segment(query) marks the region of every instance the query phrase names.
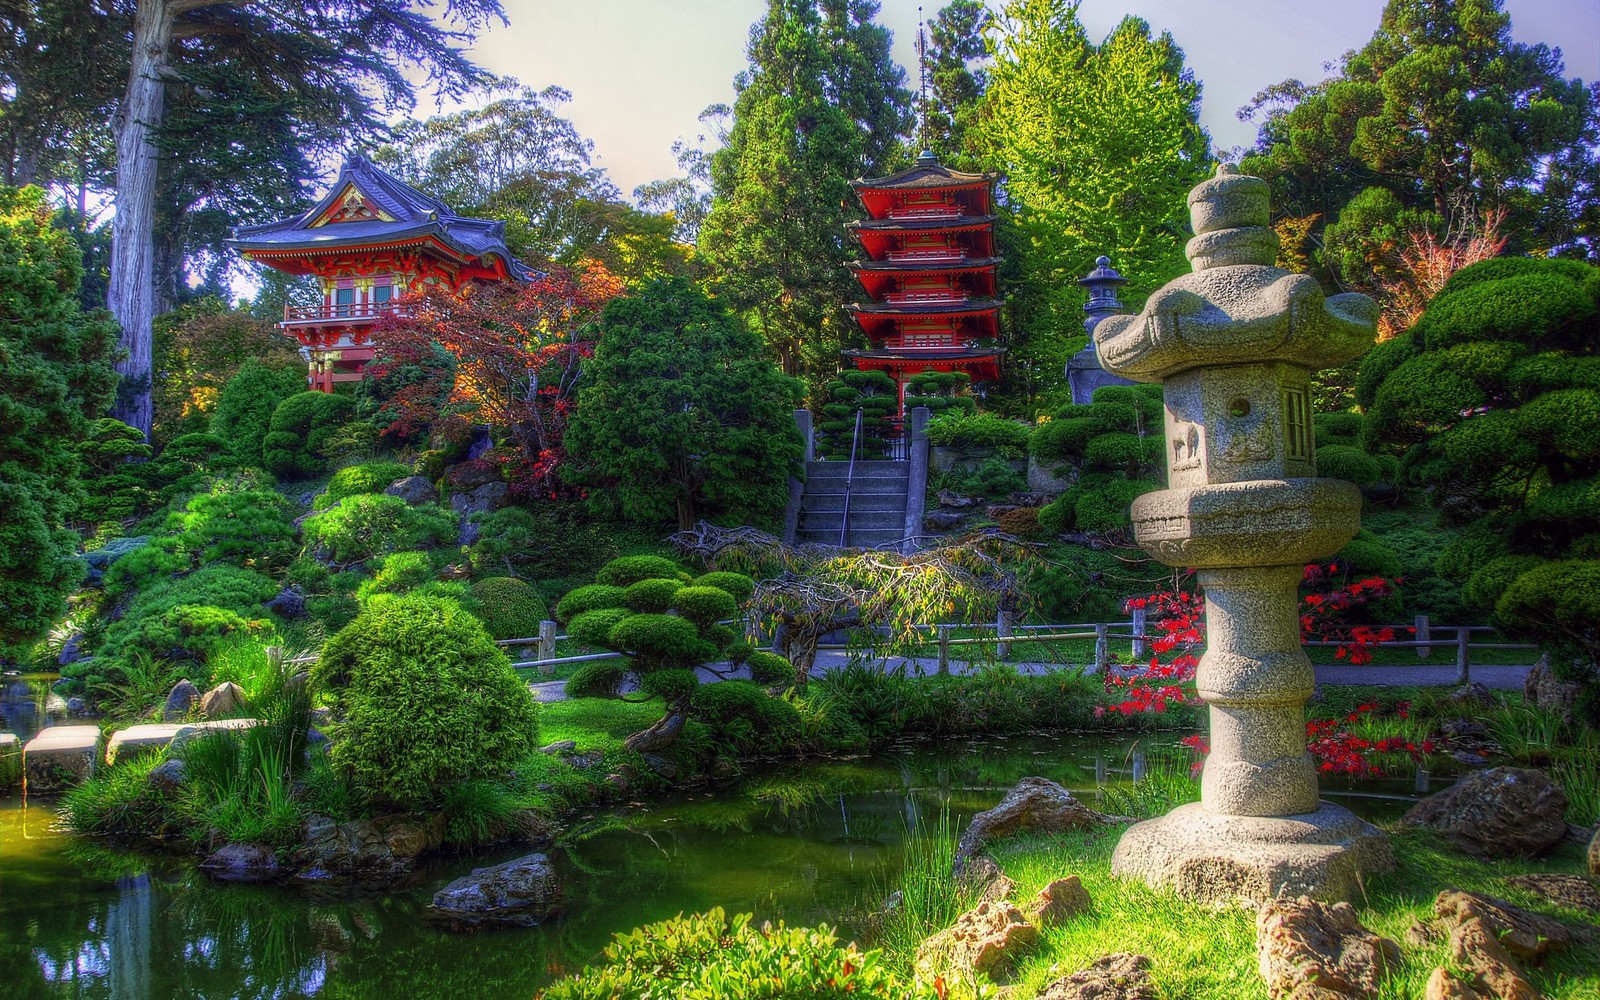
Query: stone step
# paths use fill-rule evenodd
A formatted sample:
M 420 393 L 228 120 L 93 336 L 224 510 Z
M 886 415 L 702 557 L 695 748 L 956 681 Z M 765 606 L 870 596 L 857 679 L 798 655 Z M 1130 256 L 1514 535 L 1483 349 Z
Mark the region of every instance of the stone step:
M 850 492 L 857 496 L 869 494 L 898 494 L 903 497 L 907 493 L 908 480 L 904 478 L 898 479 L 878 478 L 880 479 L 857 479 L 850 483 Z M 821 494 L 843 494 L 845 490 L 846 480 L 840 479 L 808 482 L 805 487 L 804 495 Z
M 872 548 L 888 548 L 898 546 L 902 539 L 902 531 L 898 529 L 852 529 L 849 533 L 847 543 L 849 547 Z M 796 533 L 796 544 L 813 544 L 838 545 L 839 541 L 837 530 L 831 532 L 810 532 L 801 530 Z
M 112 734 L 106 746 L 105 759 L 107 765 L 133 758 L 177 744 L 210 732 L 249 728 L 259 724 L 255 719 L 229 719 L 188 723 L 145 724 L 133 726 Z
M 40 731 L 24 747 L 24 766 L 27 791 L 31 794 L 51 794 L 67 790 L 91 776 L 97 760 L 101 734 L 98 725 L 74 725 L 49 727 Z
M 850 508 L 851 512 L 866 511 L 893 511 L 903 513 L 906 505 L 906 493 L 853 493 L 850 498 Z M 844 509 L 845 493 L 807 493 L 802 498 L 801 513 L 818 512 L 838 512 Z
M 866 529 L 880 529 L 900 531 L 904 522 L 904 510 L 884 511 L 861 511 L 852 509 L 850 517 L 851 531 Z M 803 512 L 798 529 L 810 532 L 831 532 L 836 540 L 843 520 L 843 511 Z
M 857 461 L 854 467 L 854 478 L 901 477 L 908 477 L 910 463 L 895 461 Z M 849 462 L 820 462 L 814 461 L 807 464 L 806 469 L 807 478 L 845 478 L 851 474 Z

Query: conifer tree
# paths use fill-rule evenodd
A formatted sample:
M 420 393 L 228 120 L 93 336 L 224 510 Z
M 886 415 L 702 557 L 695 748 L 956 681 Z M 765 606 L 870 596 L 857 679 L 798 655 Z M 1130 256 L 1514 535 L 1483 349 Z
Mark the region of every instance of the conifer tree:
M 788 373 L 802 377 L 814 391 L 835 371 L 848 325 L 841 306 L 852 297 L 845 264 L 851 255 L 842 226 L 856 214 L 850 179 L 886 172 L 900 154 L 910 119 L 911 94 L 903 87 L 904 72 L 889 59 L 890 34 L 872 21 L 879 5 L 873 0 L 770 0 L 766 18 L 752 29 L 749 49 L 750 67 L 735 79 L 737 95 L 727 142 L 712 159 L 713 206 L 699 232 L 699 245 L 721 293 L 752 322 Z

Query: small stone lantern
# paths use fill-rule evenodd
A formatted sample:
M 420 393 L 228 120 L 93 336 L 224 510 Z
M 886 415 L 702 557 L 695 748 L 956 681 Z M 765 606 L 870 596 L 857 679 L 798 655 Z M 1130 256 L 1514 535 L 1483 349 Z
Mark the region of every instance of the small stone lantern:
M 1202 800 L 1128 829 L 1115 852 L 1112 869 L 1211 903 L 1261 902 L 1284 893 L 1333 899 L 1353 896 L 1361 873 L 1393 865 L 1385 835 L 1340 806 L 1319 801 L 1316 767 L 1306 748 L 1303 711 L 1314 686 L 1313 669 L 1301 646 L 1297 591 L 1304 564 L 1336 553 L 1358 530 L 1361 496 L 1351 483 L 1316 478 L 1309 380 L 1315 370 L 1359 357 L 1374 341 L 1378 306 L 1359 293 L 1326 297 L 1314 278 L 1273 267 L 1279 242 L 1270 227 L 1269 185 L 1225 165 L 1188 195 L 1195 235 L 1186 248 L 1193 270 L 1154 293 L 1140 315 L 1106 315 L 1092 331 L 1101 362 L 1113 375 L 1164 385 L 1166 457 L 1170 488 L 1140 497 L 1131 510 L 1137 541 L 1149 554 L 1171 566 L 1196 568 L 1206 599 L 1208 642 L 1197 671 L 1197 691 L 1210 707 L 1211 750 L 1202 774 Z

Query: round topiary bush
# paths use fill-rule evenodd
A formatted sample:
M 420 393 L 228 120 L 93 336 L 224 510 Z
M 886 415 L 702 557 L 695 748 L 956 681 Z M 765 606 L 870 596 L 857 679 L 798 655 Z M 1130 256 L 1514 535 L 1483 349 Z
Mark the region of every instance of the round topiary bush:
M 576 616 L 592 611 L 607 608 L 619 608 L 624 606 L 624 588 L 605 584 L 595 584 L 577 588 L 564 595 L 558 603 L 556 610 L 556 620 L 563 623 L 571 622 Z
M 696 717 L 710 727 L 714 739 L 744 751 L 779 752 L 792 746 L 798 739 L 802 727 L 798 711 L 787 700 L 771 697 L 754 682 L 733 680 L 701 686 L 693 692 L 693 709 Z
M 625 667 L 618 661 L 595 661 L 581 665 L 565 683 L 564 692 L 569 698 L 613 698 L 617 696 L 625 673 Z
M 456 537 L 457 525 L 453 515 L 435 505 L 409 505 L 399 497 L 383 494 L 348 496 L 337 506 L 313 515 L 303 522 L 302 531 L 307 550 L 321 549 L 338 564 L 349 565 L 391 553 L 445 542 Z
M 598 571 L 596 578 L 596 583 L 622 587 L 647 579 L 672 579 L 686 582 L 689 578 L 678 564 L 664 557 L 645 555 L 622 556 L 609 562 Z
M 626 618 L 631 617 L 633 612 L 625 608 L 602 608 L 573 616 L 567 627 L 568 636 L 583 645 L 605 647 L 608 642 L 611 629 Z
M 374 575 L 357 589 L 357 597 L 363 599 L 374 594 L 386 594 L 401 593 L 421 586 L 435 578 L 438 566 L 427 552 L 409 551 L 393 553 L 382 558 L 377 564 Z
M 699 679 L 693 670 L 680 668 L 654 671 L 644 675 L 641 680 L 641 687 L 646 693 L 663 698 L 669 704 L 689 698 L 700 685 Z
M 408 467 L 397 462 L 379 461 L 346 467 L 334 473 L 325 491 L 313 500 L 313 509 L 322 510 L 347 497 L 359 495 L 380 493 L 392 483 L 411 474 Z
M 370 606 L 328 642 L 313 670 L 313 683 L 330 697 L 337 728 L 330 755 L 335 766 L 378 806 L 415 810 L 435 805 L 443 788 L 453 782 L 501 777 L 538 746 L 537 705 L 481 623 L 452 600 L 406 595 Z
M 683 584 L 675 579 L 651 578 L 635 582 L 624 588 L 624 605 L 633 611 L 641 613 L 663 613 L 671 608 L 675 595 L 683 588 Z
M 793 678 L 794 668 L 788 659 L 776 653 L 760 650 L 749 653 L 747 660 L 753 682 L 765 685 L 785 683 Z
M 262 441 L 262 463 L 267 470 L 285 479 L 299 479 L 318 475 L 327 463 L 321 455 L 321 448 L 327 437 L 354 415 L 354 402 L 348 397 L 328 393 L 307 391 L 285 398 L 273 412 L 269 430 Z
M 510 577 L 492 577 L 477 581 L 472 586 L 471 591 L 480 604 L 477 614 L 493 637 L 498 640 L 536 637 L 547 613 L 545 602 L 532 587 L 522 580 Z
M 723 620 L 732 618 L 738 613 L 738 603 L 729 592 L 714 586 L 689 586 L 678 589 L 671 598 L 670 607 L 685 618 L 704 628 Z
M 703 638 L 692 623 L 680 617 L 661 614 L 637 614 L 628 617 L 613 627 L 608 637 L 608 646 L 638 658 L 648 670 L 697 665 L 711 660 L 717 653 L 716 647 Z
M 693 581 L 693 585 L 699 587 L 715 587 L 729 593 L 739 605 L 749 600 L 754 593 L 756 585 L 753 579 L 743 574 L 723 571 L 705 573 Z

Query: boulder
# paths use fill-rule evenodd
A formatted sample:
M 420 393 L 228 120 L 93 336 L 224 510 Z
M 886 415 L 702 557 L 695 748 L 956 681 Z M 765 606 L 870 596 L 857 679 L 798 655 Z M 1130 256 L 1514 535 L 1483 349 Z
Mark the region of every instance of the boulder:
M 479 460 L 460 463 L 447 468 L 443 477 L 453 491 L 468 492 L 485 485 L 503 483 L 499 467 L 492 462 Z
M 1590 841 L 1587 850 L 1587 865 L 1591 874 L 1600 875 L 1600 828 L 1597 828 L 1595 835 Z
M 115 560 L 147 543 L 151 536 L 133 536 L 113 540 L 107 543 L 102 548 L 85 552 L 83 558 L 88 567 L 88 572 L 85 585 L 93 587 L 102 585 L 104 573 Z
M 1003 515 L 1019 509 L 1016 505 L 1008 504 L 992 504 L 985 507 L 985 516 L 991 520 L 999 520 Z
M 307 817 L 302 833 L 302 845 L 295 855 L 295 863 L 305 869 L 301 877 L 329 876 L 349 877 L 363 882 L 384 883 L 410 873 L 418 856 L 442 846 L 445 829 L 444 815 L 436 813 L 425 817 L 398 815 L 337 823 L 327 816 L 315 815 Z
M 184 783 L 187 777 L 185 760 L 171 759 L 158 765 L 147 775 L 146 782 L 150 787 L 165 792 L 177 791 Z
M 575 740 L 564 740 L 551 743 L 541 748 L 541 752 L 547 754 L 559 754 L 573 751 L 577 748 Z
M 1018 507 L 1035 508 L 1044 506 L 1050 502 L 1050 496 L 1044 492 L 1015 492 L 1007 494 L 1007 502 Z
M 1389 968 L 1397 968 L 1402 958 L 1398 944 L 1365 930 L 1349 903 L 1326 904 L 1305 896 L 1272 901 L 1260 910 L 1256 921 L 1260 969 L 1270 997 L 1302 999 L 1348 997 L 1371 998 L 1377 995 L 1380 982 Z M 1308 984 L 1322 992 L 1306 992 Z
M 1424 1000 L 1483 1000 L 1482 995 L 1465 982 L 1444 968 L 1440 967 L 1434 970 L 1426 985 Z
M 281 873 L 274 852 L 258 845 L 246 843 L 231 843 L 225 845 L 200 862 L 199 869 L 217 881 L 250 883 L 276 880 Z
M 950 978 L 952 972 L 961 977 L 990 972 L 1000 965 L 1014 961 L 1021 953 L 1038 942 L 1039 932 L 1014 905 L 1001 901 L 985 901 L 958 917 L 955 924 L 925 940 L 919 948 L 916 957 L 917 976 L 920 981 L 931 982 L 938 977 Z
M 470 929 L 485 926 L 534 926 L 560 913 L 561 887 L 546 855 L 536 853 L 499 865 L 475 870 L 469 875 L 455 880 L 435 894 L 429 908 L 431 914 L 455 929 Z
M 951 511 L 934 510 L 924 513 L 924 527 L 930 531 L 941 532 L 953 530 L 964 524 L 967 519 L 966 515 Z
M 1130 818 L 1105 815 L 1082 804 L 1065 788 L 1046 778 L 1031 776 L 1022 778 L 997 806 L 974 817 L 962 835 L 955 855 L 954 870 L 959 875 L 970 860 L 990 842 L 1021 834 L 1043 834 L 1130 822 Z
M 537 846 L 546 846 L 553 843 L 560 830 L 559 825 L 542 811 L 528 808 L 514 810 L 510 816 L 510 825 L 516 837 L 520 842 Z
M 964 509 L 974 507 L 979 503 L 980 499 L 963 495 L 947 489 L 941 489 L 937 495 L 938 506 L 956 509 Z
M 998 901 L 1008 899 L 1015 887 L 1014 881 L 1005 875 L 999 864 L 987 856 L 979 855 L 969 861 L 958 877 L 959 884 L 970 896 L 982 901 Z
M 266 603 L 267 610 L 286 620 L 295 620 L 306 616 L 307 612 L 305 596 L 298 587 L 291 585 L 285 587 L 274 597 Z
M 1469 921 L 1481 921 L 1506 951 L 1519 960 L 1539 961 L 1551 950 L 1569 947 L 1573 941 L 1572 932 L 1560 922 L 1522 910 L 1505 901 L 1477 893 L 1448 889 L 1438 895 L 1434 905 L 1435 914 L 1446 928 L 1452 930 Z
M 399 497 L 410 505 L 438 502 L 438 491 L 430 481 L 421 476 L 410 476 L 396 480 L 383 490 L 384 494 Z
M 1540 658 L 1524 679 L 1524 699 L 1529 704 L 1558 716 L 1567 724 L 1571 724 L 1580 688 L 1577 683 L 1564 681 L 1557 677 L 1550 668 L 1548 654 Z
M 169 722 L 183 718 L 189 714 L 199 702 L 201 694 L 197 687 L 187 679 L 182 679 L 176 683 L 170 691 L 163 706 L 163 718 Z
M 671 781 L 679 775 L 681 769 L 677 762 L 663 753 L 642 753 L 642 758 L 649 769 L 664 780 Z
M 77 662 L 83 658 L 81 647 L 85 636 L 81 633 L 74 633 L 64 642 L 60 651 L 57 656 L 58 666 L 66 666 Z
M 1471 987 L 1480 994 L 1487 994 L 1500 1000 L 1542 1000 L 1541 994 L 1525 979 L 1522 968 L 1497 938 L 1493 930 L 1481 919 L 1474 917 L 1456 927 L 1450 936 L 1451 955 L 1455 963 L 1472 976 Z
M 1486 686 L 1480 682 L 1470 682 L 1453 691 L 1448 698 L 1449 702 L 1458 707 L 1490 706 L 1494 704 L 1495 698 Z
M 1090 895 L 1077 876 L 1067 876 L 1053 881 L 1042 889 L 1025 910 L 1031 921 L 1046 928 L 1060 924 L 1071 917 L 1087 911 L 1091 905 Z
M 1572 910 L 1600 915 L 1600 891 L 1597 887 L 1595 880 L 1582 875 L 1551 873 L 1531 873 L 1506 878 L 1507 884 L 1528 892 L 1550 903 Z
M 1160 994 L 1147 971 L 1152 962 L 1147 956 L 1128 953 L 1117 953 L 1102 957 L 1086 968 L 1058 979 L 1047 986 L 1037 996 L 1037 1000 L 1159 1000 Z
M 480 534 L 479 525 L 472 520 L 472 515 L 489 513 L 500 508 L 509 492 L 506 483 L 495 481 L 478 486 L 470 492 L 458 492 L 450 494 L 450 507 L 462 519 L 458 544 L 465 546 L 475 544 Z
M 67 699 L 65 705 L 67 713 L 74 717 L 82 717 L 89 714 L 88 705 L 82 697 L 75 696 Z
M 246 699 L 242 688 L 234 682 L 223 682 L 205 693 L 200 700 L 200 712 L 207 717 L 214 719 L 236 714 L 246 709 Z
M 1415 805 L 1400 821 L 1400 828 L 1427 827 L 1437 830 L 1463 852 L 1479 858 L 1536 857 L 1550 850 L 1566 836 L 1565 812 L 1568 800 L 1562 790 L 1539 770 L 1499 767 L 1472 775 Z

